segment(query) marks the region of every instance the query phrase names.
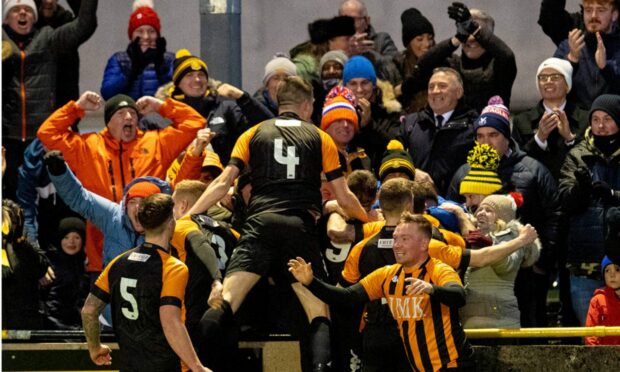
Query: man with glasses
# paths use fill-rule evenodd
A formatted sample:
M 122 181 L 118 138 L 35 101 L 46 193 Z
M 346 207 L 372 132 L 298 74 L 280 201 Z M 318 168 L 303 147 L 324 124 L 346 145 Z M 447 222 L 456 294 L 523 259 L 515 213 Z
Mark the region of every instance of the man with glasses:
M 580 141 L 588 124 L 588 118 L 587 111 L 578 107 L 572 102 L 567 102 L 567 96 L 572 87 L 573 68 L 568 61 L 556 58 L 548 58 L 539 65 L 536 77 L 536 85 L 541 98 L 538 104 L 530 109 L 514 116 L 512 133 L 513 137 L 527 154 L 543 163 L 550 170 L 557 182 L 559 176 L 559 172 L 567 153 L 576 143 Z
M 568 60 L 575 68 L 573 79 L 575 88 L 569 99 L 585 109 L 589 109 L 595 98 L 604 93 L 620 93 L 620 32 L 616 23 L 619 15 L 616 0 L 583 0 L 583 20 L 586 28 L 585 32 L 576 28 L 569 32 L 566 39 L 559 46 L 554 55 L 556 57 Z

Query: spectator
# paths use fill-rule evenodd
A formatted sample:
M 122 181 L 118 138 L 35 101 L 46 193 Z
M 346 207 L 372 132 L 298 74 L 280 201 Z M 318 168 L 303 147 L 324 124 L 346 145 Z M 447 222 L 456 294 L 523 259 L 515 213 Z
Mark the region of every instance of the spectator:
M 183 302 L 188 276 L 188 269 L 186 265 L 170 255 L 169 242 L 174 231 L 175 223 L 172 212 L 174 203 L 169 195 L 155 194 L 146 198 L 137 211 L 138 224 L 144 227 L 146 237 L 144 242 L 131 251 L 116 258 L 97 280 L 86 300 L 82 312 L 83 326 L 91 359 L 97 365 L 111 365 L 110 347 L 100 344 L 99 330 L 100 324 L 98 319 L 106 303 L 110 302 L 113 310 L 115 332 L 120 345 L 121 369 L 136 370 L 152 370 L 181 371 L 181 359 L 187 368 L 193 371 L 211 371 L 202 365 L 196 354 L 183 323 Z
M 566 265 L 570 273 L 570 283 L 573 308 L 581 325 L 585 324 L 589 300 L 594 290 L 601 286 L 602 280 L 599 264 L 605 254 L 605 213 L 620 204 L 620 134 L 617 123 L 620 123 L 620 95 L 602 95 L 595 100 L 589 113 L 590 127 L 586 131 L 583 141 L 570 150 L 561 170 L 559 193 L 568 223 Z
M 43 325 L 43 320 L 39 310 L 39 300 L 38 291 L 40 282 L 49 282 L 46 278 L 49 266 L 48 261 L 43 252 L 35 247 L 26 240 L 23 234 L 23 212 L 16 203 L 4 197 L 2 204 L 2 329 L 34 330 L 41 329 Z
M 246 167 L 250 168 L 252 192 L 248 208 L 248 215 L 243 226 L 239 243 L 235 249 L 224 280 L 222 296 L 225 300 L 219 307 L 208 310 L 201 321 L 205 336 L 217 340 L 223 340 L 231 326 L 230 322 L 252 287 L 264 276 L 273 271 L 281 273 L 287 259 L 298 256 L 312 257 L 312 261 L 322 265 L 318 236 L 314 216 L 320 216 L 320 172 L 325 173 L 327 178 L 333 185 L 339 203 L 351 217 L 366 221 L 368 216 L 346 185 L 338 161 L 337 149 L 331 138 L 312 124 L 307 123 L 312 112 L 312 88 L 299 77 L 289 77 L 283 82 L 278 91 L 280 116 L 276 119 L 266 121 L 245 132 L 237 141 L 231 160 L 222 173 L 209 187 L 188 213 L 203 212 L 225 196 L 236 177 Z M 326 307 L 320 301 L 308 296 L 306 290 L 296 283 L 291 285 L 307 312 L 310 325 L 310 346 L 313 370 L 324 371 L 330 362 L 329 323 Z M 286 158 L 281 151 L 288 148 Z M 231 348 L 237 344 L 231 339 Z M 280 277 L 287 282 L 292 278 Z
M 368 59 L 362 56 L 355 56 L 348 60 L 345 66 L 343 74 L 343 84 L 353 92 L 356 98 L 360 113 L 360 130 L 354 140 L 355 145 L 364 148 L 371 160 L 371 164 L 375 172 L 379 168 L 382 156 L 389 141 L 397 136 L 399 131 L 401 106 L 395 99 L 393 88 L 389 83 L 378 83 L 374 67 Z
M 97 133 L 78 134 L 70 130 L 70 126 L 75 120 L 84 116 L 87 111 L 96 111 L 102 106 L 102 99 L 97 93 L 86 91 L 77 102 L 71 101 L 48 118 L 38 131 L 38 137 L 47 149 L 63 151 L 68 163 L 87 189 L 115 203 L 121 202 L 123 190 L 134 178 L 149 175 L 163 179 L 169 166 L 179 154 L 195 137 L 198 130 L 204 126 L 205 120 L 189 106 L 171 99 L 163 101 L 150 97 L 144 97 L 136 103 L 128 96 L 118 95 L 107 101 L 104 110 L 104 121 L 107 127 Z M 102 235 L 89 223 L 87 227 L 87 237 L 86 252 L 88 259 L 87 272 L 101 272 L 101 259 Z M 139 113 L 143 115 L 155 112 L 171 120 L 173 124 L 165 129 L 145 132 L 137 129 Z
M 215 137 L 211 141 L 211 145 L 220 158 L 223 164 L 227 164 L 234 144 L 240 134 L 254 125 L 272 117 L 271 112 L 246 92 L 228 84 L 223 84 L 218 87 L 216 92 L 209 90 L 208 82 L 209 78 L 207 64 L 199 58 L 190 54 L 188 50 L 182 49 L 177 52 L 174 62 L 174 71 L 172 77 L 173 85 L 170 96 L 175 100 L 182 102 L 192 107 L 206 119 L 208 119 L 207 125 Z
M 605 287 L 596 290 L 591 300 L 585 324 L 587 327 L 600 326 L 620 326 L 620 265 L 612 262 L 606 255 L 601 263 L 602 276 L 604 277 Z M 596 337 L 592 336 L 590 337 L 585 337 L 585 345 L 620 345 L 620 336 Z
M 465 274 L 466 292 L 466 304 L 461 310 L 460 314 L 464 328 L 520 328 L 520 315 L 517 300 L 514 293 L 514 284 L 519 268 L 532 266 L 539 257 L 541 247 L 538 239 L 533 242 L 524 246 L 509 255 L 482 268 L 469 268 Z M 479 232 L 484 236 L 490 239 L 490 244 L 497 244 L 517 238 L 522 225 L 516 218 L 516 211 L 518 206 L 511 195 L 489 195 L 484 199 L 475 213 Z
M 406 116 L 402 127 L 400 135 L 414 162 L 418 168 L 428 173 L 435 184 L 440 195 L 445 195 L 450 181 L 454 173 L 465 160 L 468 152 L 474 145 L 473 122 L 477 116 L 477 112 L 467 106 L 463 97 L 463 83 L 458 72 L 451 68 L 436 68 L 433 73 L 428 84 L 428 104 L 423 110 Z M 451 148 L 450 152 L 445 152 L 446 148 Z
M 44 27 L 40 29 L 34 26 L 38 19 L 38 12 L 34 0 L 10 0 L 3 3 L 2 68 L 2 144 L 10 155 L 7 162 L 7 175 L 3 183 L 3 197 L 14 199 L 16 190 L 17 170 L 23 161 L 24 150 L 35 137 L 36 132 L 40 125 L 52 112 L 56 104 L 55 96 L 56 90 L 56 75 L 60 54 L 67 51 L 75 50 L 93 34 L 97 25 L 96 14 L 97 0 L 83 0 L 77 17 L 72 21 L 58 28 Z
M 172 194 L 170 187 L 166 182 L 154 177 L 147 176 L 137 178 L 128 184 L 123 191 L 123 197 L 120 203 L 115 203 L 86 189 L 75 176 L 65 163 L 62 153 L 58 151 L 49 151 L 44 158 L 51 179 L 59 194 L 69 207 L 91 222 L 104 234 L 103 251 L 103 268 L 107 265 L 113 258 L 130 249 L 134 244 L 142 242 L 144 230 L 136 216 L 140 202 L 143 198 L 156 193 Z
M 513 137 L 528 155 L 543 163 L 551 172 L 555 179 L 558 180 L 560 169 L 569 150 L 582 139 L 588 123 L 587 112 L 577 106 L 572 102 L 567 102 L 566 98 L 572 87 L 573 68 L 568 61 L 556 58 L 548 58 L 538 67 L 537 76 L 537 88 L 542 99 L 535 107 L 514 116 L 512 133 Z
M 431 48 L 435 45 L 435 35 L 433 25 L 422 14 L 417 8 L 410 8 L 401 13 L 402 33 L 402 40 L 405 50 L 396 54 L 390 63 L 384 63 L 378 71 L 378 75 L 382 78 L 391 82 L 396 87 L 397 95 L 403 94 L 399 99 L 407 113 L 417 112 L 425 107 L 427 101 L 427 93 L 425 88 L 428 84 L 428 77 L 425 79 L 415 79 L 419 76 L 419 72 L 416 66 L 420 58 Z M 406 80 L 407 84 L 403 84 Z
M 520 150 L 510 136 L 509 110 L 493 97 L 474 124 L 476 139 L 479 143 L 487 144 L 495 149 L 500 157 L 500 161 L 497 172 L 503 186 L 503 192 L 516 191 L 523 195 L 524 203 L 519 211 L 522 222 L 531 224 L 540 233 L 542 248 L 540 259 L 530 268 L 521 269 L 516 279 L 515 290 L 521 313 L 521 327 L 547 326 L 546 301 L 549 279 L 557 263 L 556 250 L 559 230 L 560 208 L 556 183 L 546 167 Z M 456 172 L 449 188 L 447 198 L 451 200 L 459 201 L 463 199 L 459 194 L 460 184 L 470 169 L 469 164 L 464 164 Z
M 24 213 L 24 233 L 30 243 L 45 250 L 49 248 L 56 239 L 59 220 L 69 216 L 77 217 L 78 215 L 70 209 L 58 195 L 50 179 L 43 159 L 45 150 L 40 140 L 35 138 L 24 152 L 24 163 L 18 168 L 18 176 L 16 198 Z
M 347 55 L 341 50 L 331 50 L 323 55 L 320 60 L 319 67 L 319 84 L 313 84 L 314 100 L 314 108 L 312 118 L 312 122 L 319 124 L 321 121 L 321 116 L 324 103 L 327 95 L 334 86 L 342 85 L 342 81 L 344 66 L 348 60 Z
M 79 96 L 79 70 L 80 62 L 78 49 L 76 48 L 63 54 L 59 59 L 63 62 L 57 66 L 56 81 L 56 91 L 55 98 L 56 102 L 54 109 L 59 108 L 71 100 L 76 100 Z M 70 22 L 75 18 L 73 14 L 78 14 L 81 3 L 81 0 L 68 0 L 67 2 L 72 11 L 67 10 L 60 5 L 57 0 L 34 0 L 38 5 L 38 11 L 39 17 L 35 25 L 39 29 L 45 26 L 50 26 L 55 29 Z
M 453 37 L 443 41 L 431 48 L 418 62 L 421 76 L 429 75 L 434 68 L 445 65 L 452 67 L 463 77 L 464 99 L 466 104 L 479 112 L 485 107 L 490 97 L 500 95 L 508 107 L 510 105 L 511 91 L 517 72 L 515 57 L 511 49 L 499 38 L 493 33 L 495 22 L 491 16 L 480 10 L 474 9 L 470 12 L 466 6 L 460 3 L 453 3 L 448 9 L 449 16 L 456 21 L 457 34 Z M 462 51 L 460 56 L 453 53 L 461 45 Z
M 80 310 L 88 293 L 90 283 L 85 271 L 85 259 L 84 246 L 86 230 L 85 224 L 81 219 L 73 217 L 63 218 L 58 224 L 53 245 L 47 248 L 47 255 L 55 273 L 56 278 L 49 288 L 44 297 L 45 313 L 47 320 L 46 327 L 63 330 L 70 329 L 81 329 Z
M 573 74 L 573 89 L 569 99 L 586 110 L 590 108 L 595 98 L 605 93 L 620 93 L 620 41 L 620 30 L 616 23 L 619 15 L 616 0 L 583 0 L 583 21 L 585 25 L 585 34 L 582 30 L 575 28 L 570 31 L 567 39 L 560 43 L 554 55 L 556 57 L 565 59 L 575 66 L 575 70 Z
M 172 66 L 174 59 L 174 55 L 166 50 L 166 39 L 161 36 L 161 29 L 160 18 L 154 9 L 152 0 L 134 0 L 132 12 L 129 19 L 128 34 L 130 42 L 126 51 L 117 52 L 110 57 L 106 65 L 101 86 L 101 96 L 107 100 L 119 94 L 124 94 L 136 100 L 144 96 L 154 96 L 159 86 L 172 80 Z
M 354 19 L 355 23 L 355 33 L 351 40 L 351 50 L 350 55 L 364 55 L 373 62 L 375 69 L 391 59 L 399 52 L 389 34 L 384 32 L 376 32 L 371 23 L 371 19 L 364 3 L 360 0 L 346 0 L 341 3 L 338 12 L 339 16 L 348 16 Z
M 266 64 L 263 79 L 263 86 L 256 91 L 253 97 L 271 112 L 276 117 L 278 113 L 278 108 L 276 96 L 278 84 L 285 78 L 289 76 L 297 76 L 297 67 L 288 57 L 277 55 Z
M 401 178 L 414 181 L 417 170 L 409 153 L 405 151 L 401 143 L 396 140 L 391 140 L 388 145 L 378 171 L 380 183 L 383 183 L 393 178 Z
M 567 36 L 571 30 L 576 29 L 585 30 L 585 26 L 583 20 L 583 6 L 581 10 L 582 11 L 570 13 L 565 10 L 566 0 L 542 0 L 540 8 L 538 23 L 541 27 L 544 33 L 558 46 L 562 41 L 566 40 Z
M 331 136 L 338 149 L 340 164 L 345 177 L 354 170 L 362 169 L 371 170 L 370 160 L 363 149 L 354 147 L 349 145 L 355 134 L 359 132 L 359 126 L 358 117 L 355 107 L 355 97 L 351 91 L 345 87 L 336 87 L 331 90 L 326 99 L 322 112 L 321 129 Z

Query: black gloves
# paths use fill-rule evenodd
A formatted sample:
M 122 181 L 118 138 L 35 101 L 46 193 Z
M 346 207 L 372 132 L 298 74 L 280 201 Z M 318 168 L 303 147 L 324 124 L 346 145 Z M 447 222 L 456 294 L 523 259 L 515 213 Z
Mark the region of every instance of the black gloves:
M 127 49 L 127 53 L 131 60 L 130 80 L 134 80 L 141 73 L 148 63 L 145 57 L 145 55 L 142 51 L 140 45 L 140 38 L 136 37 L 129 45 Z
M 580 167 L 574 172 L 575 178 L 577 182 L 577 186 L 581 192 L 581 195 L 589 195 L 592 190 L 592 181 L 590 173 L 588 169 L 584 167 Z
M 467 6 L 462 3 L 458 2 L 453 2 L 448 8 L 448 14 L 450 18 L 455 20 L 457 29 L 456 35 L 455 36 L 461 43 L 465 43 L 470 35 L 474 33 L 479 27 L 477 23 L 472 19 L 471 15 Z
M 168 66 L 165 64 L 164 55 L 166 51 L 166 47 L 167 43 L 165 38 L 159 37 L 156 42 L 156 48 L 154 49 L 154 53 L 153 60 L 157 74 L 160 75 L 168 73 Z M 153 49 L 148 49 L 151 50 Z
M 44 162 L 47 167 L 50 174 L 54 176 L 59 176 L 65 173 L 67 169 L 67 166 L 64 159 L 62 152 L 57 150 L 53 150 L 47 152 L 44 156 Z
M 607 204 L 611 203 L 620 198 L 620 192 L 612 189 L 606 182 L 602 181 L 597 181 L 592 184 L 592 193 L 594 197 L 599 198 L 605 203 Z

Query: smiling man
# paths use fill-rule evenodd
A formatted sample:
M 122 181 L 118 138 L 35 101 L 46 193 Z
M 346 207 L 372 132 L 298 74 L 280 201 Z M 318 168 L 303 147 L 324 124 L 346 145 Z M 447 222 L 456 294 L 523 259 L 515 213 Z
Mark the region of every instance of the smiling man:
M 464 94 L 463 85 L 460 74 L 452 68 L 435 68 L 428 85 L 428 91 L 427 106 L 422 110 L 407 116 L 401 134 L 402 141 L 409 152 L 417 168 L 429 173 L 435 184 L 440 195 L 444 195 L 454 173 L 466 159 L 468 151 L 474 146 L 474 138 L 473 123 L 477 116 L 477 112 L 465 105 L 462 99 Z
M 313 276 L 311 265 L 300 258 L 289 261 L 289 271 L 315 295 L 327 303 L 349 306 L 353 303 L 363 304 L 373 300 L 385 299 L 392 315 L 398 326 L 406 355 L 411 368 L 418 370 L 436 370 L 452 368 L 473 368 L 472 351 L 458 318 L 458 308 L 465 304 L 465 292 L 458 274 L 449 265 L 429 256 L 429 246 L 432 236 L 432 227 L 425 217 L 406 212 L 402 216 L 393 233 L 393 250 L 396 264 L 382 267 L 372 272 L 358 283 L 346 288 L 340 288 L 326 284 Z

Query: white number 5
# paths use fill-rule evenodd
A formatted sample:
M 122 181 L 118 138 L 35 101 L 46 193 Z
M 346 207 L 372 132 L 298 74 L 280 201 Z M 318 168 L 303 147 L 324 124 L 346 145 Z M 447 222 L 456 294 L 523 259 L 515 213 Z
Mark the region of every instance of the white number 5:
M 120 286 L 121 293 L 121 297 L 130 304 L 131 308 L 121 307 L 122 313 L 127 319 L 134 320 L 138 319 L 139 313 L 137 301 L 133 295 L 127 291 L 129 287 L 130 288 L 135 288 L 137 285 L 137 279 L 132 279 L 121 277 Z
M 274 156 L 275 160 L 279 163 L 287 166 L 287 179 L 295 179 L 295 166 L 300 164 L 300 158 L 295 156 L 295 146 L 288 146 L 286 156 L 284 156 L 283 151 L 283 138 L 275 139 Z

